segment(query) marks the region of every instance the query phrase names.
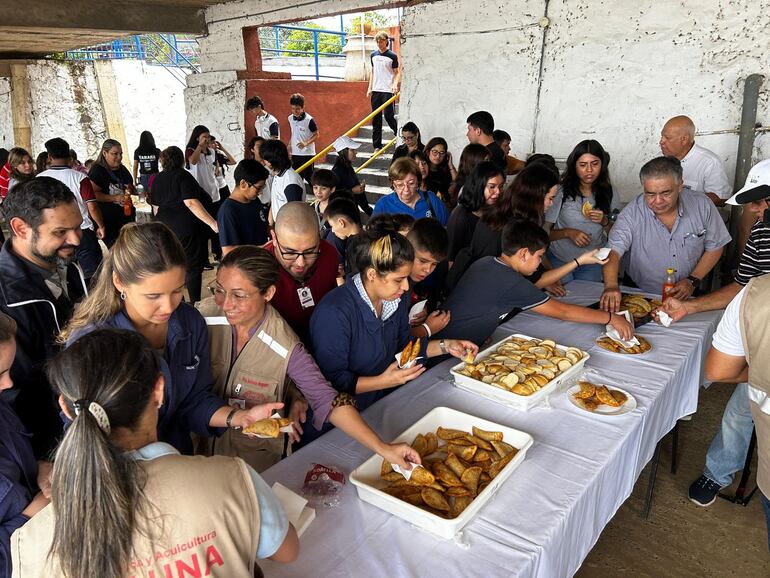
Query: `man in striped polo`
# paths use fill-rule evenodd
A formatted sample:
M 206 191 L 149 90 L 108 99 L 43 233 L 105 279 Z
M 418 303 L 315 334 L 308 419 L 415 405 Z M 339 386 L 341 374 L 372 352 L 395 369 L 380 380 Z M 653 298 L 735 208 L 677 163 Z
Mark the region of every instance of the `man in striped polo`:
M 752 213 L 756 219 L 743 253 L 733 282 L 712 293 L 687 301 L 681 301 L 671 298 L 667 300 L 663 308 L 676 322 L 689 314 L 725 308 L 752 278 L 770 273 L 770 159 L 758 163 L 750 170 L 745 186 L 726 202 L 731 205 L 744 205 L 744 210 Z M 743 468 L 753 429 L 753 422 L 750 409 L 747 383 L 738 383 L 724 411 L 720 430 L 712 441 L 707 453 L 704 474 L 690 486 L 688 494 L 691 501 L 700 506 L 708 506 L 714 502 L 720 490 L 732 483 L 734 474 Z

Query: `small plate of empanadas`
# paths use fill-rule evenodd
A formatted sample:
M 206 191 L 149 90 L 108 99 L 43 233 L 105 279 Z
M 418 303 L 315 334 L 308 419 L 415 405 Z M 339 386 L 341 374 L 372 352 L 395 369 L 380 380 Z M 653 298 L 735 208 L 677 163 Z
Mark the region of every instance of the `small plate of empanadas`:
M 403 350 L 398 354 L 396 354 L 395 358 L 399 368 L 404 369 L 411 368 L 416 363 L 418 359 L 421 359 L 420 352 L 421 346 L 420 339 L 415 339 L 409 341 Z
M 591 382 L 582 380 L 567 390 L 567 396 L 571 403 L 582 410 L 604 416 L 611 416 L 622 415 L 636 409 L 637 403 L 633 395 L 623 389 L 595 384 Z

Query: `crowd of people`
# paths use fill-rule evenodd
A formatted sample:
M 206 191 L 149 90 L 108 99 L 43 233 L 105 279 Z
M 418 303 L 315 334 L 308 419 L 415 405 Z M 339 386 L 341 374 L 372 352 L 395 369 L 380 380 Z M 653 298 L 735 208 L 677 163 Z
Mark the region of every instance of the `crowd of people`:
M 158 148 L 150 132 L 142 133 L 131 172 L 123 165 L 121 143 L 107 138 L 95 159 L 82 166 L 64 138 L 50 138 L 39 170 L 28 151 L 15 147 L 1 164 L 0 189 L 9 236 L 0 250 L 0 423 L 0 477 L 5 483 L 0 559 L 5 575 L 18 563 L 34 575 L 121 576 L 133 568 L 163 568 L 151 552 L 194 540 L 206 564 L 227 567 L 227 575 L 249 575 L 257 557 L 289 562 L 298 554 L 297 535 L 259 473 L 335 427 L 394 464 L 420 463 L 420 457 L 410 446 L 384 442 L 359 413 L 447 357 L 473 358 L 503 321 L 525 310 L 567 321 L 613 326 L 624 340 L 633 337 L 633 326 L 619 313 L 621 284 L 659 295 L 670 268 L 676 277 L 663 308 L 677 321 L 694 312 L 728 307 L 706 367 L 711 379 L 739 382 L 707 456 L 704 474 L 690 487 L 690 500 L 708 506 L 742 466 L 754 423 L 760 440 L 760 486 L 770 525 L 770 418 L 763 361 L 750 366 L 762 344 L 765 308 L 759 296 L 770 268 L 767 208 L 770 197 L 770 160 L 756 165 L 743 189 L 733 196 L 718 157 L 694 142 L 694 125 L 688 117 L 674 117 L 661 129 L 661 153 L 639 169 L 642 192 L 624 207 L 610 177 L 610 155 L 597 140 L 582 140 L 572 150 L 561 175 L 552 155 L 537 153 L 522 161 L 510 155 L 510 137 L 485 110 L 467 116 L 467 142 L 456 167 L 444 137 L 423 140 L 415 122 L 404 123 L 388 174 L 392 190 L 371 205 L 353 167 L 359 142 L 344 136 L 333 142 L 338 156 L 332 170 L 313 167 L 319 129 L 300 94 L 293 94 L 288 145 L 281 140 L 280 124 L 258 96 L 247 100 L 256 133 L 239 163 L 203 125 L 195 126 L 185 147 Z M 731 239 L 718 208 L 726 203 L 745 205 L 749 227 L 735 281 L 710 293 L 711 274 Z M 278 411 L 293 421 L 288 440 L 248 438 L 241 429 Z M 572 279 L 604 283 L 600 309 L 560 301 Z M 416 338 L 422 362 L 403 369 L 393 357 Z M 153 207 L 150 222 L 136 223 L 136 195 Z M 385 102 L 386 86 L 373 86 L 372 103 Z M 170 515 L 160 536 L 153 521 L 158 514 Z M 202 271 L 217 268 L 205 295 Z M 381 67 L 393 67 L 394 58 L 380 49 Z M 232 166 L 233 188 L 223 178 Z M 424 301 L 422 312 L 409 314 L 413 306 Z

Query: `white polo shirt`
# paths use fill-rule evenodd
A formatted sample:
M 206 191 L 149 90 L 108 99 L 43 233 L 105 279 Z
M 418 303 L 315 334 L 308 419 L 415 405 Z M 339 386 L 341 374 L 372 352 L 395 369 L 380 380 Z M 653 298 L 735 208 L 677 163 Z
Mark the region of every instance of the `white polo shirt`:
M 254 123 L 256 135 L 268 140 L 273 139 L 280 139 L 280 126 L 278 120 L 273 116 L 266 112 L 261 116 L 257 116 Z
M 684 188 L 703 193 L 711 192 L 715 194 L 721 199 L 727 200 L 732 194 L 732 187 L 725 172 L 723 162 L 715 153 L 695 143 L 689 152 L 681 161 L 683 172 Z

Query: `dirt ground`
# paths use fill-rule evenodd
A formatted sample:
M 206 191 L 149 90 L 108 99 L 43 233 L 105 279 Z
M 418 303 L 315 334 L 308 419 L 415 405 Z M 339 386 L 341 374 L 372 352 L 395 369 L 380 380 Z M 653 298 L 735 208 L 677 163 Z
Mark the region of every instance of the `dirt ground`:
M 690 484 L 701 475 L 708 446 L 719 425 L 724 407 L 732 392 L 733 386 L 717 384 L 701 392 L 698 413 L 680 424 L 678 472 L 675 476 L 670 473 L 671 436 L 667 437 L 662 449 L 651 512 L 648 521 L 640 517 L 649 475 L 649 465 L 640 476 L 632 494 L 609 523 L 577 574 L 578 578 L 613 578 L 618 576 L 715 577 L 767 578 L 770 574 L 770 561 L 764 517 L 758 491 L 746 508 L 720 499 L 708 508 L 697 507 L 687 499 L 687 491 Z M 735 485 L 725 492 L 734 494 Z M 754 475 L 749 486 L 754 487 Z

